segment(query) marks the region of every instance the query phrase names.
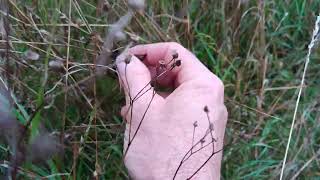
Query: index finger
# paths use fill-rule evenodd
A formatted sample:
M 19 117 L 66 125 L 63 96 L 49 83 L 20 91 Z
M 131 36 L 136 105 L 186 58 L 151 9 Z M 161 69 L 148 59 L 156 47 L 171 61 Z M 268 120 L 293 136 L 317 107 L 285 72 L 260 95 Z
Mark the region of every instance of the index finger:
M 178 57 L 177 59 L 182 61 L 179 67 L 172 68 L 168 74 L 164 78 L 168 81 L 173 81 L 176 87 L 186 82 L 201 78 L 202 79 L 208 79 L 212 78 L 212 73 L 189 51 L 179 44 L 171 42 L 169 43 L 159 43 L 143 45 L 139 45 L 134 47 L 129 50 L 133 55 L 143 57 L 143 62 L 147 65 L 145 66 L 149 66 L 155 67 L 159 65 L 160 60 L 167 64 L 172 61 L 173 55 L 177 53 Z

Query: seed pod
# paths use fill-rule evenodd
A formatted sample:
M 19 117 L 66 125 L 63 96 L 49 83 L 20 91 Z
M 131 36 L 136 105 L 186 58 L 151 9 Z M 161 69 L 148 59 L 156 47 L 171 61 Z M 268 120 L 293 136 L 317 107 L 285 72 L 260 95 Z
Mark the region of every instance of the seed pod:
M 176 59 L 180 56 L 179 55 L 175 49 L 172 54 L 172 58 L 175 59 Z
M 194 127 L 198 127 L 198 122 L 196 120 L 193 124 Z
M 128 64 L 131 62 L 132 55 L 127 55 L 127 57 L 125 59 L 125 63 Z
M 150 85 L 151 87 L 155 87 L 156 85 L 156 80 L 151 80 Z
M 175 63 L 175 65 L 179 67 L 181 64 L 181 60 L 177 60 Z
M 208 113 L 209 111 L 209 110 L 208 106 L 205 106 L 204 108 L 204 112 Z

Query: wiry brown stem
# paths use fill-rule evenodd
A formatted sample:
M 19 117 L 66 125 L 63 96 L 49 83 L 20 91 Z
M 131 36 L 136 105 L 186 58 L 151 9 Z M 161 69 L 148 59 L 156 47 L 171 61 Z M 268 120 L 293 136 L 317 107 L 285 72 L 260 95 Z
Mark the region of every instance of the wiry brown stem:
M 126 85 L 128 89 L 128 93 L 130 104 L 130 112 L 129 127 L 129 143 L 131 140 L 131 132 L 132 126 L 131 124 L 133 123 L 131 123 L 133 115 L 133 104 L 134 100 L 133 102 L 131 95 L 130 87 L 127 77 L 127 63 L 125 66 L 125 77 Z
M 5 71 L 4 75 L 6 80 L 9 81 L 10 77 L 11 70 L 10 69 L 10 52 L 9 35 L 10 31 L 9 22 L 8 14 L 9 15 L 8 1 L 6 0 L 0 0 L 0 10 L 6 13 L 5 15 L 0 15 L 0 37 L 4 39 L 5 39 L 5 60 L 6 58 L 5 65 Z M 11 162 L 12 168 L 7 169 L 9 170 L 7 174 L 9 179 L 11 175 L 11 178 L 14 180 L 16 179 L 17 171 L 18 171 L 17 152 L 18 147 L 19 143 L 16 139 L 12 144 L 16 147 L 11 147 L 16 150 L 15 151 L 11 156 Z M 8 83 L 8 92 L 10 88 L 10 83 Z M 12 132 L 14 137 L 16 135 L 13 133 L 18 133 L 16 132 Z M 0 57 L 2 56 L 0 53 Z M 18 139 L 20 138 L 19 136 Z
M 134 102 L 144 95 L 153 88 L 151 87 L 147 89 L 146 88 L 154 82 L 157 82 L 158 79 L 166 74 L 173 69 L 181 64 L 180 60 L 178 60 L 180 64 L 176 64 L 177 60 L 176 62 L 177 55 L 173 57 L 173 58 L 170 62 L 174 61 L 175 62 L 171 64 L 170 68 L 166 68 L 163 72 L 160 73 L 144 86 L 136 95 L 132 98 L 130 91 L 130 88 L 127 77 L 127 65 L 126 63 L 125 70 L 125 81 L 127 88 L 130 104 L 129 103 L 129 108 L 125 114 L 125 117 L 130 110 L 129 127 L 129 137 L 127 147 L 124 154 L 123 158 L 124 160 L 126 156 L 128 151 L 140 128 L 145 117 L 156 94 L 155 90 L 153 90 L 152 95 L 152 97 L 140 121 L 139 122 L 138 126 L 134 133 L 133 137 L 131 139 L 132 124 L 133 110 Z
M 200 151 L 212 143 L 213 141 L 204 146 L 200 147 L 198 150 L 194 151 L 193 150 L 195 147 L 201 143 L 202 145 L 202 141 L 201 140 L 206 138 L 208 134 L 208 132 L 206 132 L 204 136 L 195 144 L 190 148 L 179 163 L 179 164 L 174 174 L 173 179 L 175 179 L 177 175 L 183 164 L 184 163 L 188 160 L 191 156 Z
M 94 76 L 93 85 L 94 102 L 94 121 L 93 121 L 95 128 L 94 127 L 95 139 L 95 169 L 96 175 L 95 179 L 97 180 L 99 179 L 100 167 L 98 160 L 98 138 L 97 125 L 96 127 L 97 121 L 97 87 L 96 76 Z M 93 64 L 97 64 L 96 63 L 97 56 L 95 55 L 93 59 Z M 93 69 L 93 73 L 91 75 L 97 74 L 96 73 L 96 68 L 94 65 Z M 95 51 L 97 51 L 97 47 L 95 47 Z
M 197 170 L 189 177 L 186 179 L 188 180 L 195 176 L 208 162 L 214 155 L 222 151 L 224 149 L 221 149 L 211 154 L 209 157 Z
M 147 113 L 149 109 L 154 98 L 156 93 L 155 92 L 154 90 L 153 93 L 151 100 L 150 100 L 146 109 L 141 119 L 135 132 L 131 140 L 129 139 L 128 145 L 126 149 L 123 157 L 124 160 L 126 156 L 130 147 L 132 144 L 132 143 L 136 136 L 142 124 L 143 120 L 144 120 Z M 131 122 L 130 123 L 131 125 Z
M 206 114 L 208 122 L 208 128 L 203 137 L 195 144 L 193 144 L 194 142 L 195 130 L 198 125 L 197 124 L 197 120 L 193 125 L 194 128 L 193 133 L 192 145 L 191 147 L 183 157 L 178 166 L 174 174 L 173 178 L 174 180 L 177 176 L 179 171 L 184 163 L 189 159 L 195 154 L 199 152 L 207 147 L 212 144 L 212 152 L 211 154 L 201 166 L 188 178 L 186 179 L 190 179 L 196 175 L 207 163 L 213 156 L 223 150 L 220 150 L 215 152 L 215 148 L 214 144 L 216 141 L 216 140 L 213 136 L 213 125 L 211 121 L 210 120 L 209 114 L 209 110 L 207 106 L 205 106 L 204 111 Z M 210 134 L 211 138 L 211 141 L 205 145 L 203 145 L 204 143 L 204 141 L 209 134 Z M 193 151 L 196 146 L 198 145 L 201 144 L 201 146 L 198 150 L 194 151 Z

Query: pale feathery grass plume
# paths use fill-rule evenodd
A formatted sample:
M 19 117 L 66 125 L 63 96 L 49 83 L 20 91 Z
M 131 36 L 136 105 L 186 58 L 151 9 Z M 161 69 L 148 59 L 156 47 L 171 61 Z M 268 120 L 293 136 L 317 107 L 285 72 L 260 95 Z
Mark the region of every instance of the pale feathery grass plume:
M 135 12 L 139 12 L 143 11 L 145 5 L 145 1 L 143 0 L 129 0 L 128 3 L 129 8 L 127 12 L 124 16 L 120 17 L 118 21 L 111 25 L 111 26 L 107 32 L 105 37 L 103 46 L 99 56 L 97 58 L 97 65 L 101 65 L 97 67 L 97 76 L 102 75 L 106 72 L 107 68 L 103 67 L 112 64 L 112 60 L 111 56 L 112 54 L 112 50 L 114 46 L 114 43 L 121 41 L 123 41 L 126 39 L 126 35 L 124 32 L 125 27 L 128 26 L 131 21 L 133 17 Z
M 308 52 L 307 54 L 305 63 L 302 77 L 301 81 L 297 98 L 295 106 L 295 108 L 292 121 L 290 130 L 288 140 L 286 147 L 285 155 L 284 156 L 282 166 L 280 177 L 280 180 L 284 179 L 283 178 L 288 153 L 294 127 L 296 119 L 298 109 L 300 101 L 303 88 L 305 82 L 305 78 L 308 67 L 308 65 L 310 61 L 310 57 L 312 53 L 313 48 L 315 47 L 320 38 L 320 31 L 319 33 L 320 27 L 320 15 L 318 15 L 317 18 L 313 32 L 312 38 L 308 47 Z

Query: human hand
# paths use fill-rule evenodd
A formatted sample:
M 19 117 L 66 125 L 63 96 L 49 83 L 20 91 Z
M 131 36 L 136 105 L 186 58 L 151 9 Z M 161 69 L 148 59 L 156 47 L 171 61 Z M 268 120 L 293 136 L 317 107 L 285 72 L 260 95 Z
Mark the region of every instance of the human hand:
M 117 58 L 117 65 L 121 82 L 124 87 L 126 98 L 126 106 L 122 109 L 121 114 L 127 121 L 124 143 L 125 155 L 124 160 L 130 176 L 134 179 L 144 180 L 159 179 L 187 179 L 192 176 L 195 179 L 220 179 L 220 170 L 222 155 L 223 141 L 227 117 L 227 113 L 224 103 L 224 89 L 223 84 L 219 78 L 210 72 L 192 53 L 177 43 L 156 43 L 158 44 L 139 45 L 130 49 L 129 54 L 146 56 L 143 61 L 132 55 L 131 60 L 124 60 L 129 57 L 124 55 Z M 162 86 L 175 88 L 172 92 L 168 93 L 158 92 L 154 91 L 154 82 Z M 182 65 L 178 66 L 167 65 L 166 70 L 158 64 L 168 64 L 173 59 L 172 56 L 177 54 Z M 192 175 L 197 172 L 195 176 Z M 200 168 L 199 172 L 196 171 Z

